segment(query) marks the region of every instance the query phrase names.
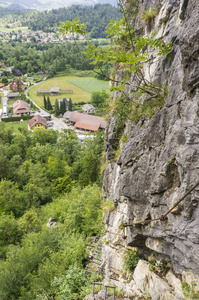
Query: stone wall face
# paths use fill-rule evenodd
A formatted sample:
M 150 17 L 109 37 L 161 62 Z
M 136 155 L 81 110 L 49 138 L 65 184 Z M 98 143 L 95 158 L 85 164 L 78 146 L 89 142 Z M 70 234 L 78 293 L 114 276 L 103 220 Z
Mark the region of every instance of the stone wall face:
M 199 187 L 186 197 L 177 208 L 170 213 L 165 221 L 154 221 L 149 224 L 133 226 L 122 230 L 121 224 L 142 221 L 159 217 L 168 211 L 199 179 L 199 45 L 199 0 L 175 0 L 155 1 L 144 0 L 139 2 L 142 10 L 149 5 L 159 3 L 161 8 L 152 30 L 157 32 L 157 37 L 163 38 L 164 42 L 173 42 L 173 50 L 171 56 L 158 61 L 154 52 L 154 61 L 145 67 L 145 74 L 149 79 L 169 86 L 169 92 L 164 107 L 160 110 L 149 120 L 142 120 L 137 124 L 126 124 L 125 131 L 129 137 L 122 150 L 119 158 L 116 162 L 112 158 L 112 153 L 115 146 L 115 135 L 114 131 L 116 120 L 110 116 L 106 132 L 106 142 L 107 164 L 104 176 L 105 201 L 112 200 L 116 208 L 111 212 L 107 212 L 104 216 L 106 235 L 106 244 L 103 248 L 103 264 L 106 275 L 107 281 L 112 277 L 119 279 L 122 271 L 122 254 L 125 246 L 137 247 L 139 252 L 145 257 L 152 250 L 171 262 L 174 271 L 179 274 L 189 270 L 195 275 L 199 275 Z M 127 238 L 123 239 L 124 234 Z

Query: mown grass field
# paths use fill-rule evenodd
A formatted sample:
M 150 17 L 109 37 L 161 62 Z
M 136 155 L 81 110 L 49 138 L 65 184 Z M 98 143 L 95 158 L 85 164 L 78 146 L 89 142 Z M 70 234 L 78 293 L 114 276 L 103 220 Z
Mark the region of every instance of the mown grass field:
M 104 88 L 107 90 L 109 86 L 108 82 L 95 79 L 96 78 L 88 77 L 63 76 L 62 77 L 58 77 L 49 79 L 35 86 L 28 91 L 28 94 L 31 99 L 37 104 L 42 107 L 43 105 L 43 95 L 37 95 L 37 90 L 40 89 L 49 89 L 55 87 L 57 87 L 61 89 L 72 89 L 74 93 L 66 93 L 64 92 L 59 95 L 49 96 L 50 98 L 51 104 L 54 105 L 56 100 L 57 99 L 68 98 L 66 99 L 71 98 L 73 103 L 85 102 L 89 102 L 91 98 L 91 93 L 94 91 L 100 91 Z
M 88 78 L 84 78 L 71 79 L 67 81 L 91 93 L 97 91 L 102 91 L 103 89 L 108 92 L 110 88 L 109 84 L 107 81 L 99 80 L 95 79 L 97 78 Z

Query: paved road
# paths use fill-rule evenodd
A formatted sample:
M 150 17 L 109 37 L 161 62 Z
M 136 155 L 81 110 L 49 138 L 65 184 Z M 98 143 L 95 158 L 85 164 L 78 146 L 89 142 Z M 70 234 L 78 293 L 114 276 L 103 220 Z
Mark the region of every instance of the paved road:
M 53 116 L 55 115 L 51 115 L 51 118 L 54 124 L 53 127 L 53 129 L 60 131 L 63 129 L 67 129 L 69 128 L 67 124 L 61 120 L 55 117 Z

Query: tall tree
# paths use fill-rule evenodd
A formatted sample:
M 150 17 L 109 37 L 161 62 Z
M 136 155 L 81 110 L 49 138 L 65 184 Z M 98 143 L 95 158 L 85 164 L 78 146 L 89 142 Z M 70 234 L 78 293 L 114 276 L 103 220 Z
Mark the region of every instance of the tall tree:
M 63 115 L 66 111 L 66 102 L 67 101 L 63 100 Z
M 60 103 L 60 112 L 63 116 L 66 111 L 66 105 L 65 100 L 62 100 Z
M 71 111 L 72 111 L 72 100 L 73 99 L 69 98 L 69 103 L 68 110 Z
M 46 109 L 49 111 L 52 110 L 52 107 L 49 96 L 47 98 L 47 105 Z
M 47 103 L 45 95 L 43 97 L 44 107 L 46 110 L 47 106 L 46 108 L 47 104 Z
M 54 115 L 57 116 L 58 116 L 60 112 L 59 110 L 59 106 L 57 98 L 55 102 Z
M 20 80 L 17 80 L 17 89 L 20 93 L 22 90 Z

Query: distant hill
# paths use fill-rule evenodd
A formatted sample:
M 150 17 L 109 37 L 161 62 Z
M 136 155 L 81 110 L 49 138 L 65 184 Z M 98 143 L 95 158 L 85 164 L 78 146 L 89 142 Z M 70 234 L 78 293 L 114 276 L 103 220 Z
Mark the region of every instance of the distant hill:
M 59 0 L 55 1 L 47 0 L 0 0 L 0 7 L 1 7 L 18 10 L 27 9 L 47 10 L 52 9 L 63 7 L 65 7 L 76 4 L 81 5 L 88 5 L 103 4 L 107 3 L 112 5 L 116 5 L 116 0 Z
M 27 9 L 23 6 L 19 4 L 15 3 L 13 4 L 11 4 L 7 7 L 8 9 L 17 11 L 18 9 L 18 11 L 22 10 L 26 10 Z
M 118 7 L 114 7 L 109 4 L 96 4 L 95 6 L 75 5 L 69 6 L 69 7 L 50 10 L 48 12 L 44 11 L 30 12 L 29 10 L 29 18 L 25 24 L 23 19 L 23 26 L 28 26 L 28 28 L 34 31 L 39 30 L 46 32 L 52 32 L 52 31 L 56 32 L 60 26 L 60 22 L 63 22 L 67 20 L 71 21 L 72 20 L 77 17 L 80 19 L 80 22 L 86 24 L 86 28 L 91 38 L 105 38 L 107 35 L 106 28 L 110 19 L 119 19 L 123 16 L 119 12 Z

